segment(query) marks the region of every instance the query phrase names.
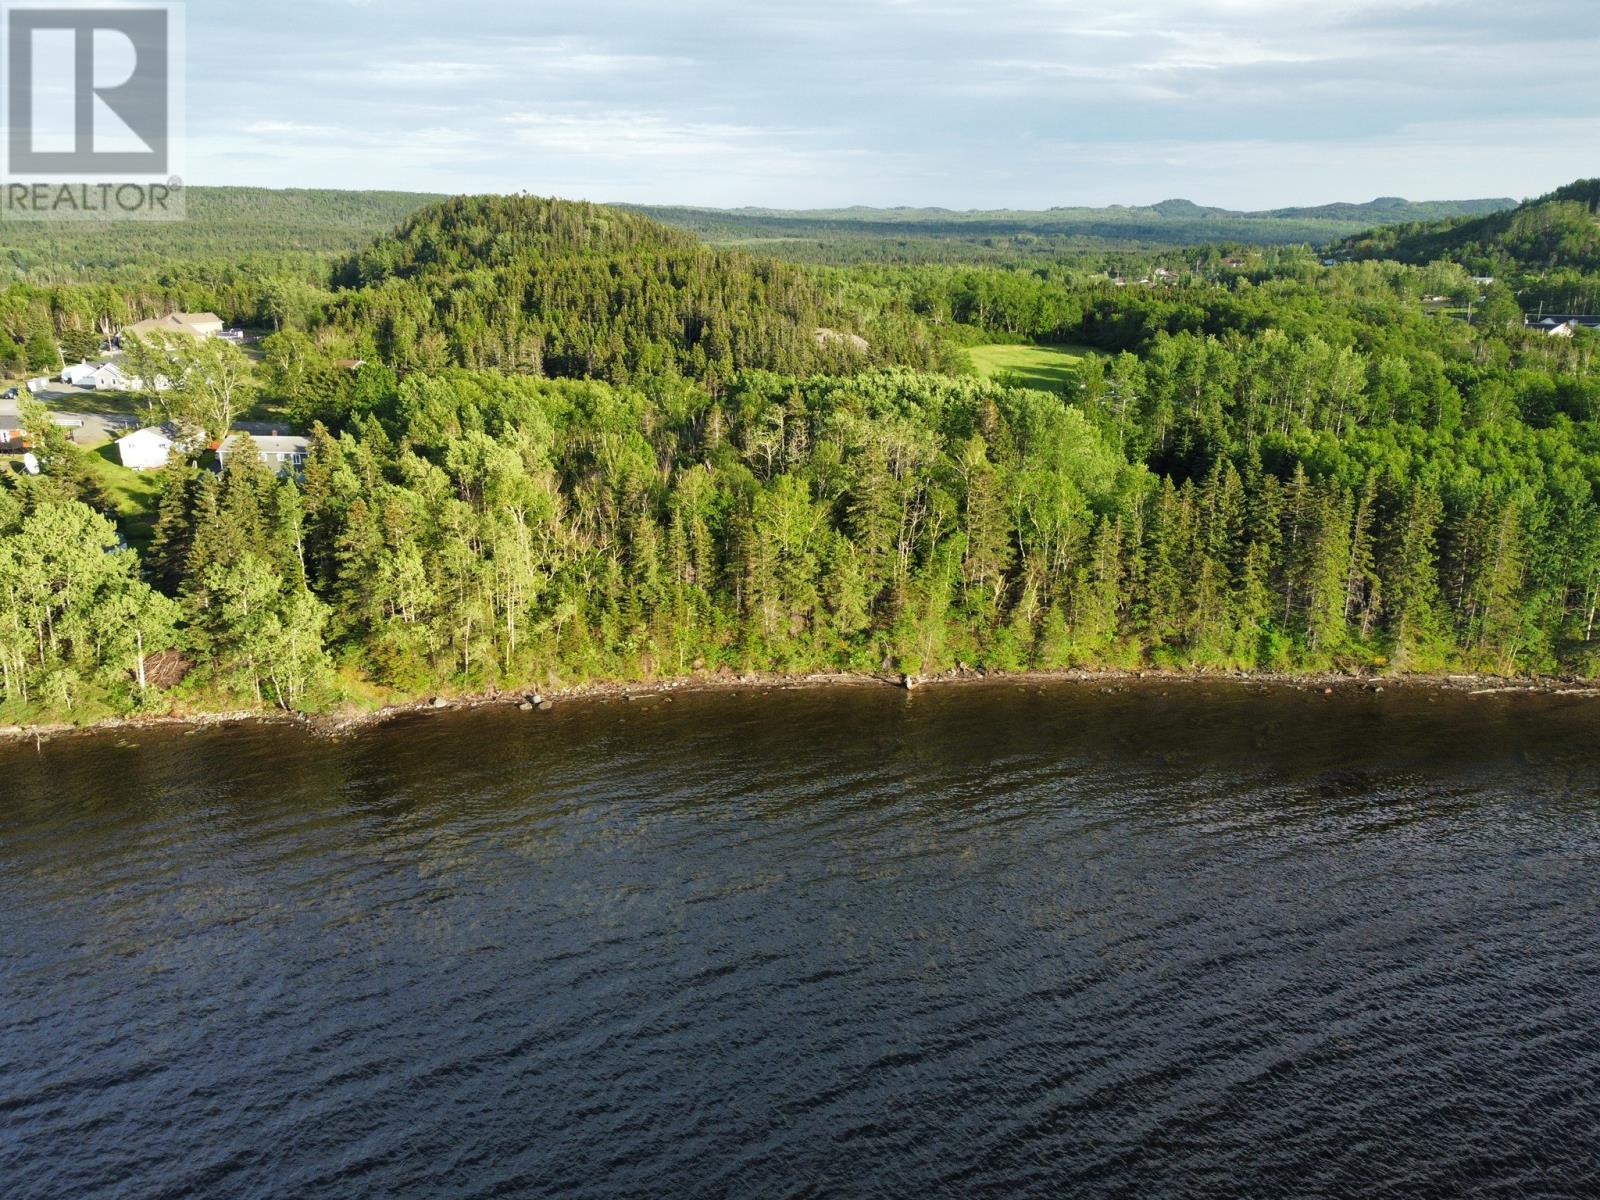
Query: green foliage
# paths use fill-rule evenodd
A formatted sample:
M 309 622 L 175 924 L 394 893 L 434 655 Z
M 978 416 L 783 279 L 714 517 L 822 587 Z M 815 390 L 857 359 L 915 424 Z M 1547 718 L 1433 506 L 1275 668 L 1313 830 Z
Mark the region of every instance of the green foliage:
M 269 273 L 229 281 L 233 300 L 272 319 L 256 370 L 220 342 L 130 348 L 135 373 L 176 383 L 148 399 L 208 438 L 227 428 L 255 386 L 313 431 L 303 480 L 276 478 L 242 442 L 221 475 L 176 462 L 155 487 L 135 489 L 84 456 L 36 406 L 24 414 L 43 476 L 6 475 L 0 493 L 0 684 L 9 713 L 82 716 L 166 702 L 138 669 L 148 654 L 171 649 L 191 664 L 185 701 L 311 710 L 336 702 L 345 686 L 407 694 L 727 669 L 939 671 L 952 666 L 1595 671 L 1600 589 L 1600 400 L 1594 338 L 1553 339 L 1521 328 L 1513 290 L 1473 286 L 1461 264 L 1358 261 L 1327 268 L 1302 247 L 1207 251 L 1138 268 L 906 266 L 814 271 L 709 249 L 635 213 L 516 197 L 431 206 L 317 283 Z M 44 290 L 19 285 L 0 295 L 0 326 L 19 355 L 41 331 L 53 343 L 150 304 L 155 293 L 94 285 Z M 143 508 L 148 548 L 137 561 L 99 514 Z M 1437 314 L 1458 299 L 1475 306 L 1472 324 Z M 1162 219 L 1200 219 L 1172 205 Z

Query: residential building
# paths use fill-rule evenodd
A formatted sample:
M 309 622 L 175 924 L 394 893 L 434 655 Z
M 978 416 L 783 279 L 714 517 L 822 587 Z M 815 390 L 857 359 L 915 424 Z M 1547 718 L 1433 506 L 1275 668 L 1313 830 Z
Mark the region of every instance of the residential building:
M 262 461 L 278 474 L 301 474 L 309 452 L 309 439 L 299 436 L 283 436 L 275 432 L 270 435 L 254 436 L 244 433 L 232 433 L 216 450 L 219 469 L 225 469 L 228 460 L 248 438 L 254 445 Z
M 140 429 L 119 440 L 116 444 L 123 466 L 135 470 L 152 470 L 167 467 L 174 444 L 173 438 L 163 429 L 154 427 Z
M 207 338 L 221 336 L 224 330 L 224 324 L 220 317 L 208 312 L 196 313 L 179 312 L 138 322 L 123 329 L 121 336 L 134 335 L 144 339 L 157 334 L 178 334 L 198 338 Z

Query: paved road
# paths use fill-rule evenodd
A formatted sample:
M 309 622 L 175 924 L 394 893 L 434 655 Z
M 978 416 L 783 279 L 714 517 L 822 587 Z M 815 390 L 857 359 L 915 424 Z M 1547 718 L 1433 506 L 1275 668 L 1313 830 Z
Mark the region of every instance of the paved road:
M 69 428 L 69 434 L 81 445 L 89 446 L 121 436 L 127 431 L 138 427 L 138 419 L 128 414 L 104 410 L 104 405 L 97 405 L 95 391 L 64 386 L 44 391 L 33 397 L 46 404 L 57 417 L 84 423 L 81 428 Z M 0 427 L 20 428 L 19 400 L 0 400 Z

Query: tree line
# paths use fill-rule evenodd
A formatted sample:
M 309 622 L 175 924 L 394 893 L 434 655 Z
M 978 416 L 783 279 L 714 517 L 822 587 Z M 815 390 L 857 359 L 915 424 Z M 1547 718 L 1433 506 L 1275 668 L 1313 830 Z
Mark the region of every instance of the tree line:
M 1341 392 L 1319 385 L 1301 403 L 1234 378 L 1215 452 L 1162 471 L 1140 459 L 1204 413 L 1184 372 L 1117 362 L 1086 378 L 1083 403 L 992 383 L 894 370 L 847 377 L 741 374 L 720 397 L 684 380 L 628 387 L 457 370 L 408 376 L 385 403 L 338 431 L 318 426 L 303 481 L 273 476 L 253 454 L 234 454 L 221 474 L 178 463 L 166 471 L 151 547 L 136 557 L 66 471 L 10 481 L 0 508 L 0 681 L 9 711 L 98 712 L 168 702 L 150 678 L 150 655 L 185 664 L 177 692 L 195 702 L 317 708 L 353 696 L 673 675 L 721 669 L 938 671 L 961 664 L 993 668 L 1159 665 L 1188 668 L 1593 671 L 1600 560 L 1595 489 L 1600 463 L 1590 428 L 1566 421 L 1535 429 L 1511 412 L 1473 423 L 1369 418 L 1337 436 Z

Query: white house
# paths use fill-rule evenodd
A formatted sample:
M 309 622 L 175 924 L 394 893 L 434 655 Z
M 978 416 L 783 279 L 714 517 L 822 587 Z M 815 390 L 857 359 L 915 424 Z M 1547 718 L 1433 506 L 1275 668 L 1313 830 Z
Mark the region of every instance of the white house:
M 309 452 L 309 439 L 299 436 L 280 436 L 275 433 L 269 436 L 256 436 L 252 438 L 261 460 L 278 474 L 298 474 L 302 471 Z M 229 436 L 216 451 L 219 468 L 225 470 L 229 458 L 243 438 L 252 435 L 235 433 Z
M 166 467 L 174 445 L 173 439 L 161 428 L 147 427 L 138 430 L 121 439 L 116 443 L 121 460 L 125 467 L 135 470 L 152 470 Z
M 108 362 L 99 365 L 87 385 L 97 390 L 110 391 L 136 391 L 142 389 L 142 381 L 128 376 L 116 363 Z
M 117 362 L 106 362 L 90 363 L 85 362 L 65 369 L 61 377 L 63 381 L 71 385 L 89 389 L 105 391 L 139 391 L 143 389 L 143 381 L 137 377 L 129 376 Z M 158 386 L 166 381 L 158 379 Z

